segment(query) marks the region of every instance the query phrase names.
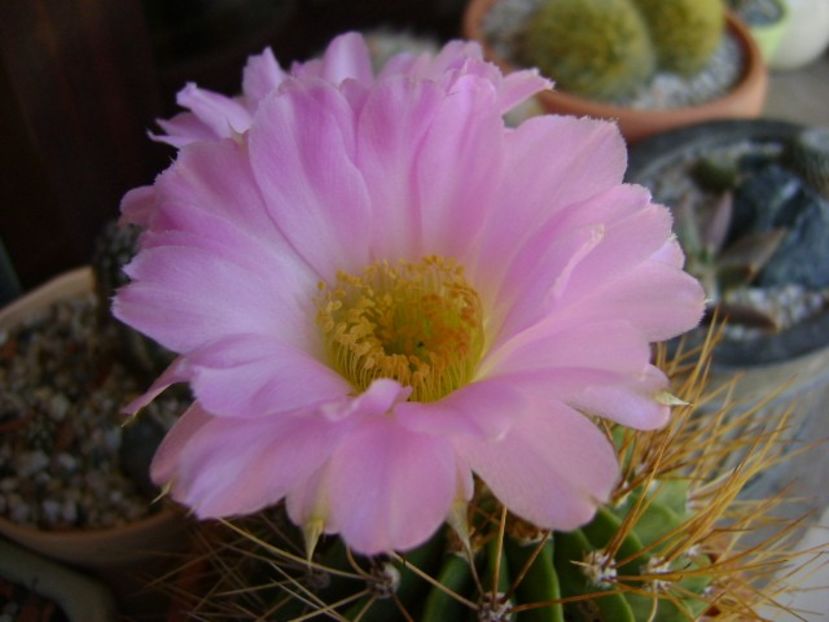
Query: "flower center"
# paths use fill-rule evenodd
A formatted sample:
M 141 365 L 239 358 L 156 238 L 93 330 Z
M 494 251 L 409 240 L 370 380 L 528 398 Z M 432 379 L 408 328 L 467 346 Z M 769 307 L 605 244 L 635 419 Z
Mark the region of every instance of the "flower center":
M 484 335 L 480 297 L 464 278 L 463 268 L 451 259 L 429 255 L 417 262 L 400 261 L 395 266 L 383 261 L 371 264 L 358 276 L 340 272 L 333 287 L 321 282 L 317 306 L 317 322 L 323 333 L 328 356 L 334 367 L 360 391 L 365 390 L 376 378 L 391 378 L 413 389 L 409 400 L 424 402 L 435 401 L 464 385 L 471 379 L 484 347 Z

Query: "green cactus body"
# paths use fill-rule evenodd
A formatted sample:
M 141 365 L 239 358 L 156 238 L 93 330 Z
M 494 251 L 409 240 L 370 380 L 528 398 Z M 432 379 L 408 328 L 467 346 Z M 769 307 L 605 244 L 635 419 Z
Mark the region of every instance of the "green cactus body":
M 611 99 L 629 94 L 645 82 L 654 72 L 655 58 L 644 20 L 629 0 L 550 0 L 544 4 L 528 24 L 525 40 L 520 43 L 524 63 L 539 67 L 541 72 L 553 79 L 561 89 L 580 95 L 600 99 Z
M 424 544 L 408 552 L 366 557 L 353 554 L 339 537 L 322 536 L 309 554 L 303 551 L 304 533 L 289 521 L 283 503 L 254 516 L 225 524 L 232 533 L 203 538 L 211 566 L 193 600 L 193 617 L 303 621 L 317 619 L 396 622 L 684 622 L 715 613 L 723 620 L 747 619 L 787 588 L 770 575 L 792 563 L 789 527 L 747 547 L 740 539 L 747 533 L 768 527 L 767 515 L 777 499 L 750 501 L 737 498 L 741 489 L 768 466 L 780 461 L 789 420 L 786 414 L 761 425 L 763 439 L 752 433 L 734 437 L 731 425 L 719 425 L 730 411 L 703 423 L 692 403 L 705 403 L 704 381 L 710 362 L 710 343 L 691 368 L 680 351 L 675 362 L 666 363 L 658 352 L 656 362 L 674 380 L 681 371 L 683 379 L 672 386 L 680 404 L 664 429 L 644 433 L 610 425 L 604 429 L 617 448 L 621 477 L 607 504 L 599 508 L 590 522 L 570 532 L 547 531 L 508 513 L 480 480 L 463 516 L 455 506 L 449 524 Z M 738 470 L 722 465 L 723 455 L 742 455 Z M 813 549 L 800 554 L 812 558 Z
M 274 597 L 276 620 L 305 618 L 314 602 L 319 609 L 329 607 L 347 620 L 392 622 L 397 620 L 491 622 L 647 622 L 656 607 L 658 621 L 678 622 L 701 614 L 707 601 L 702 594 L 712 580 L 704 572 L 707 555 L 682 553 L 667 557 L 680 538 L 682 524 L 691 518 L 688 508 L 689 484 L 682 479 L 667 479 L 634 488 L 621 504 L 600 508 L 593 520 L 580 529 L 566 533 L 541 531 L 510 515 L 505 524 L 504 540 L 500 540 L 497 503 L 485 492 L 470 518 L 472 559 L 453 531 L 447 528 L 425 544 L 401 556 L 366 558 L 351 555 L 338 537 L 321 540 L 310 567 L 294 564 L 297 585 L 303 583 L 308 592 L 300 598 Z M 261 570 L 260 582 L 271 573 L 267 566 Z M 664 581 L 653 579 L 661 572 L 667 573 Z
M 717 48 L 721 39 L 725 21 L 724 10 L 721 0 L 634 0 L 648 26 L 649 34 L 655 48 L 659 65 L 668 70 L 690 76 L 703 68 Z

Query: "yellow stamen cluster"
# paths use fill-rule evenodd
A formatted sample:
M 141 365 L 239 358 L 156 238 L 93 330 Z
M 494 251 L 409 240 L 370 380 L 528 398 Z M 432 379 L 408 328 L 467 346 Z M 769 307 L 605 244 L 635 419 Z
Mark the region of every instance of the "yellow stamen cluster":
M 365 390 L 376 378 L 391 378 L 413 389 L 409 400 L 424 402 L 435 401 L 462 386 L 471 379 L 484 347 L 482 307 L 479 295 L 465 280 L 463 269 L 454 260 L 429 255 L 418 262 L 401 261 L 393 265 L 385 261 L 372 263 L 358 276 L 340 272 L 334 285 L 320 284 L 320 295 L 317 301 L 317 323 L 323 333 L 330 362 L 358 391 Z

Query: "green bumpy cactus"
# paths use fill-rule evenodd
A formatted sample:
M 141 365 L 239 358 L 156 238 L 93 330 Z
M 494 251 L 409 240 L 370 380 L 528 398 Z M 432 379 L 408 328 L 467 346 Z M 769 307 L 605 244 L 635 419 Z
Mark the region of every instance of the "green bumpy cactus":
M 559 88 L 572 93 L 598 99 L 611 99 L 629 94 L 646 81 L 652 75 L 655 65 L 655 57 L 643 18 L 629 0 L 552 0 L 543 5 L 528 24 L 525 38 L 521 43 L 522 61 L 539 68 L 541 72 L 554 80 Z
M 454 531 L 447 527 L 422 546 L 402 556 L 364 558 L 350 554 L 339 538 L 323 539 L 316 548 L 311 563 L 304 567 L 294 553 L 302 538 L 279 510 L 266 520 L 271 532 L 254 536 L 257 541 L 273 540 L 274 530 L 286 538 L 282 545 L 268 549 L 275 557 L 255 572 L 247 571 L 245 583 L 252 588 L 273 581 L 273 566 L 280 565 L 283 582 L 288 575 L 308 593 L 285 598 L 275 586 L 269 599 L 263 587 L 253 589 L 260 603 L 237 603 L 239 611 L 262 612 L 278 606 L 268 620 L 316 619 L 312 612 L 336 611 L 339 619 L 381 622 L 416 620 L 423 622 L 473 621 L 482 622 L 647 622 L 683 622 L 697 618 L 711 606 L 706 590 L 714 578 L 704 572 L 712 560 L 699 546 L 690 546 L 687 529 L 695 518 L 688 508 L 689 484 L 684 479 L 642 483 L 614 506 L 600 509 L 591 523 L 570 533 L 548 533 L 504 513 L 488 492 L 479 493 L 468 517 L 472 535 L 465 547 Z M 256 529 L 245 525 L 246 536 L 254 534 Z M 253 555 L 246 563 L 257 562 Z
M 693 75 L 705 66 L 721 41 L 725 20 L 724 8 L 721 0 L 633 0 L 647 23 L 651 41 L 655 48 L 659 65 L 668 70 L 685 75 Z

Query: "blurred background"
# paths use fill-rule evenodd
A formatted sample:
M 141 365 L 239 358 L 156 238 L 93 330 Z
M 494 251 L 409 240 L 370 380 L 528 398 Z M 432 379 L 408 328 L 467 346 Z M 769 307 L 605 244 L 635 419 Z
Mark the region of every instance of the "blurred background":
M 336 34 L 351 29 L 363 30 L 386 26 L 445 40 L 458 35 L 464 0 L 13 0 L 0 3 L 0 305 L 63 270 L 88 263 L 94 238 L 104 223 L 116 216 L 120 198 L 127 189 L 150 181 L 171 159 L 173 149 L 150 142 L 145 134 L 155 119 L 176 113 L 175 94 L 187 81 L 230 94 L 240 90 L 240 70 L 247 56 L 270 44 L 283 67 L 315 54 Z
M 270 44 L 283 67 L 317 54 L 334 35 L 350 29 L 366 31 L 382 27 L 442 41 L 459 36 L 466 0 L 5 0 L 0 6 L 0 305 L 65 270 L 88 263 L 95 238 L 103 224 L 117 215 L 118 203 L 126 190 L 151 181 L 172 159 L 173 150 L 146 138 L 156 119 L 176 113 L 175 94 L 187 81 L 231 95 L 240 90 L 240 71 L 246 58 Z M 829 124 L 829 62 L 825 56 L 803 70 L 773 75 L 764 116 L 814 124 Z M 794 5 L 812 0 L 787 0 Z

